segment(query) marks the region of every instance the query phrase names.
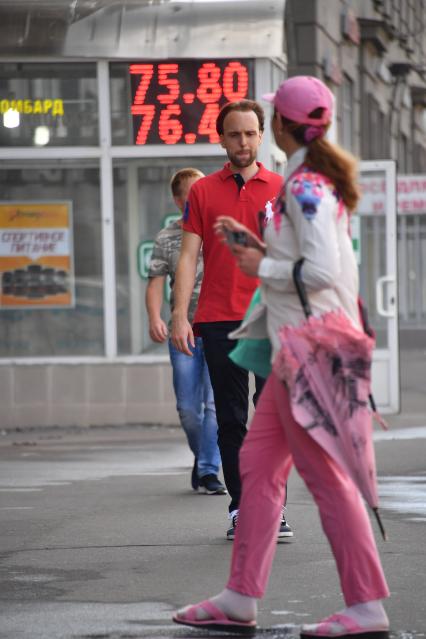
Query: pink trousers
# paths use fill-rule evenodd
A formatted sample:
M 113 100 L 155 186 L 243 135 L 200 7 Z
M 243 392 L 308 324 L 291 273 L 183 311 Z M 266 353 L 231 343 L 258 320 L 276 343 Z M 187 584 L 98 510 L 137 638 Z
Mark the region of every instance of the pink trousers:
M 284 385 L 272 374 L 268 379 L 257 404 L 255 415 L 240 452 L 240 470 L 242 482 L 242 494 L 232 558 L 231 572 L 227 587 L 242 594 L 258 598 L 263 596 L 269 577 L 277 543 L 277 536 L 286 482 L 293 463 L 312 494 L 318 507 L 323 528 L 328 538 L 335 558 L 346 605 L 350 605 L 385 598 L 389 593 L 378 554 L 369 518 L 360 494 L 352 481 L 294 419 L 291 413 L 288 394 Z

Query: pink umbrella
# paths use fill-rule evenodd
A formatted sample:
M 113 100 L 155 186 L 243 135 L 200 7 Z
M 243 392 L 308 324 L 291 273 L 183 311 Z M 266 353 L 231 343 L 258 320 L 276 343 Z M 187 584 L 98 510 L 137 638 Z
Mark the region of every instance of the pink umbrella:
M 374 339 L 354 326 L 350 319 L 340 310 L 329 312 L 319 317 L 311 316 L 306 296 L 302 302 L 306 314 L 310 316 L 298 327 L 285 326 L 280 330 L 281 350 L 274 363 L 274 372 L 288 385 L 292 410 L 295 419 L 336 462 L 348 473 L 375 514 L 384 539 L 386 535 L 378 513 L 378 500 L 375 458 L 372 437 L 372 416 L 369 406 L 371 391 L 371 364 Z

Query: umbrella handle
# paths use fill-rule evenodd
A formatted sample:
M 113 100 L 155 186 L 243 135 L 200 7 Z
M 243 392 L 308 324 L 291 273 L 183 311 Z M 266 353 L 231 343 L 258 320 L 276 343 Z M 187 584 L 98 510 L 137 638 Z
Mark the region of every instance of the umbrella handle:
M 294 263 L 292 275 L 296 290 L 306 318 L 310 317 L 312 314 L 312 310 L 309 301 L 305 286 L 303 282 L 302 275 L 302 266 L 305 258 L 301 258 L 296 262 Z
M 370 392 L 369 396 L 369 400 L 373 416 L 382 429 L 385 431 L 389 430 L 389 427 L 387 423 L 379 413 L 377 409 L 373 395 Z
M 387 541 L 388 539 L 384 526 L 382 521 L 377 507 L 372 508 L 372 509 L 376 518 L 378 525 L 384 541 Z

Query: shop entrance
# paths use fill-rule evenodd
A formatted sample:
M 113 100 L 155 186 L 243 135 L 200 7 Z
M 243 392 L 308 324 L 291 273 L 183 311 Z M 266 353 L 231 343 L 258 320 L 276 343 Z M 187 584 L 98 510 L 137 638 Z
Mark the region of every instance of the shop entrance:
M 366 161 L 360 163 L 360 172 L 363 195 L 352 223 L 353 239 L 360 270 L 360 291 L 367 308 L 370 323 L 376 332 L 377 343 L 373 361 L 373 393 L 379 410 L 384 413 L 397 413 L 400 408 L 400 381 L 398 327 L 397 264 L 396 168 L 393 161 Z M 377 209 L 372 191 L 380 189 L 381 199 L 386 204 Z

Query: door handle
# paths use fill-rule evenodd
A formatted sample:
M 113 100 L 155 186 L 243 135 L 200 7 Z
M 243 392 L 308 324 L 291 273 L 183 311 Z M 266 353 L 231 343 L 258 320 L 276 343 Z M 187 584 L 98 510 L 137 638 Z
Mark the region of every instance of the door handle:
M 393 276 L 392 276 L 382 276 L 376 280 L 376 307 L 379 315 L 387 318 L 391 318 L 395 317 L 396 309 L 395 279 Z M 386 286 L 392 287 L 393 291 L 388 291 L 388 300 L 389 306 L 385 309 L 384 302 L 384 294 Z

